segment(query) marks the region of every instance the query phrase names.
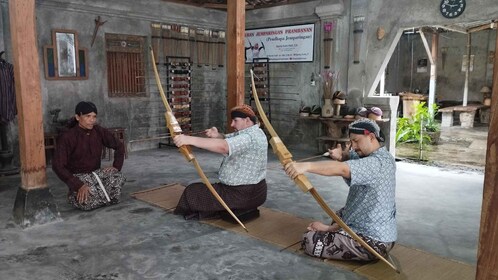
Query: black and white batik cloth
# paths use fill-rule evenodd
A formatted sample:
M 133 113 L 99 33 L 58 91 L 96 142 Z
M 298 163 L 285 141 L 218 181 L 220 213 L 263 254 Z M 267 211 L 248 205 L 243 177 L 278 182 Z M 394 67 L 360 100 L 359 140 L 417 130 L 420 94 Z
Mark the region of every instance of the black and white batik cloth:
M 104 172 L 102 168 L 89 173 L 85 173 L 73 174 L 90 187 L 90 193 L 86 202 L 81 204 L 77 201 L 77 192 L 68 193 L 68 202 L 75 207 L 82 210 L 89 210 L 113 204 L 116 204 L 120 202 L 121 189 L 126 179 L 121 172 L 114 170 Z

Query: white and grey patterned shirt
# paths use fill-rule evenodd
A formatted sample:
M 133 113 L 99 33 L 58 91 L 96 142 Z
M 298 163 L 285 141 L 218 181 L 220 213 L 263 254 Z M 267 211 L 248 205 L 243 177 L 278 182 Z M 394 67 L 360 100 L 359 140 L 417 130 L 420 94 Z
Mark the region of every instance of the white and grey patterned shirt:
M 222 183 L 231 186 L 255 184 L 265 179 L 266 175 L 268 141 L 264 132 L 258 125 L 254 125 L 243 130 L 225 135 L 225 139 L 228 143 L 229 149 L 228 155 L 224 158 L 219 171 L 219 178 Z
M 382 147 L 366 157 L 361 158 L 353 151 L 350 152 L 350 160 L 346 161 L 350 168 L 351 174 L 351 179 L 345 179 L 346 183 L 351 187 L 347 199 L 346 204 L 342 212 L 342 217 L 345 223 L 349 226 L 357 233 L 361 233 L 378 241 L 387 242 L 394 242 L 397 238 L 395 194 L 396 180 L 396 167 L 395 160 L 385 147 Z

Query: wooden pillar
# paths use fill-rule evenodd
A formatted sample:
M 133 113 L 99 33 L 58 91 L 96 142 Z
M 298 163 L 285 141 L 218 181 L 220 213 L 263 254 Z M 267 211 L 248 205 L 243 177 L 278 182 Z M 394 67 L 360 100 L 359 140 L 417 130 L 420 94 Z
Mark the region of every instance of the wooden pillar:
M 493 279 L 498 279 L 498 245 L 498 151 L 498 59 L 498 30 L 497 28 L 493 74 L 493 81 L 491 105 L 491 112 L 488 135 L 485 172 L 483 198 L 481 216 L 480 231 L 478 248 L 476 280 Z
M 39 60 L 37 42 L 35 12 L 35 0 L 10 0 L 9 5 L 9 10 L 15 81 L 17 107 L 18 113 L 20 155 L 21 167 L 21 185 L 18 190 L 14 208 L 14 220 L 23 227 L 49 222 L 59 217 L 53 198 L 47 187 L 45 150 L 44 149 L 44 141 L 43 118 Z
M 227 65 L 226 69 L 227 73 L 227 131 L 230 131 L 231 118 L 229 112 L 232 107 L 240 105 L 244 103 L 245 89 L 244 90 L 245 76 L 245 70 L 244 66 L 245 62 L 244 50 L 245 24 L 245 0 L 231 0 L 227 2 L 227 26 L 226 30 L 227 54 Z

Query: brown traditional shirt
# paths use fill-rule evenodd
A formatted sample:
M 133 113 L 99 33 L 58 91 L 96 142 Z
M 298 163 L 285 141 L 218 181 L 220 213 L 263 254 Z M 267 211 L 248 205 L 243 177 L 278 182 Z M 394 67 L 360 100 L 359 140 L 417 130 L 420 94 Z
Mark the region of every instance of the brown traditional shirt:
M 89 173 L 98 169 L 101 167 L 101 159 L 104 146 L 115 150 L 113 165 L 116 169 L 121 170 L 124 160 L 124 144 L 119 140 L 108 130 L 100 126 L 96 125 L 90 130 L 84 129 L 77 125 L 61 134 L 58 138 L 54 155 L 52 162 L 52 169 L 63 182 L 67 184 L 71 191 L 76 191 L 84 184 L 78 178 L 72 175 L 79 173 Z

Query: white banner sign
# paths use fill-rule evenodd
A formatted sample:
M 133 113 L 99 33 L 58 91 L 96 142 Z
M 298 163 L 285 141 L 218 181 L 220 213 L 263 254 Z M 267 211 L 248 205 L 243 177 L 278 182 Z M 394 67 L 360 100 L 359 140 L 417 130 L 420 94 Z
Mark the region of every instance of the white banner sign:
M 314 57 L 314 24 L 308 24 L 304 25 L 300 25 L 270 28 L 246 30 L 245 35 L 245 53 L 246 63 L 252 63 L 254 58 L 269 58 L 269 62 L 312 62 Z

